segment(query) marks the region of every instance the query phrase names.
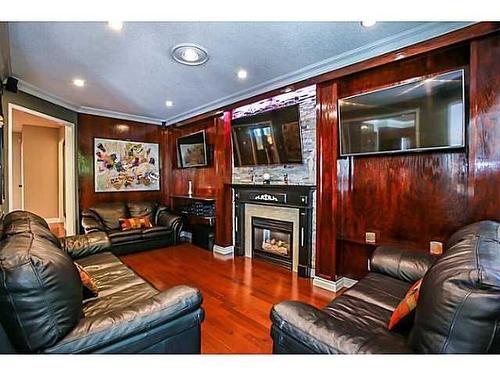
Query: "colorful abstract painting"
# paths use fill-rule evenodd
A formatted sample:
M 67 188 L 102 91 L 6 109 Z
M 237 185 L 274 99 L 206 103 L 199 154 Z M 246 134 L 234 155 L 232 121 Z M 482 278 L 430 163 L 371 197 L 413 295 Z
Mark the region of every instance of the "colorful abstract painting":
M 95 192 L 153 191 L 160 190 L 160 176 L 159 145 L 154 143 L 137 142 L 95 138 L 94 141 L 94 156 Z

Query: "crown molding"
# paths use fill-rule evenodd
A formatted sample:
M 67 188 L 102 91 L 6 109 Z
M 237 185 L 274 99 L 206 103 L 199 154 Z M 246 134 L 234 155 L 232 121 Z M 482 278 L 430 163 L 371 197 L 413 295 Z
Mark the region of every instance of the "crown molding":
M 310 65 L 295 71 L 227 96 L 166 119 L 167 125 L 171 125 L 201 114 L 219 109 L 249 98 L 290 85 L 347 66 L 390 52 L 433 38 L 443 35 L 474 24 L 476 22 L 441 22 L 439 23 L 425 24 L 360 47 Z
M 29 83 L 17 77 L 15 77 L 18 81 L 18 88 L 19 90 L 39 98 L 52 103 L 73 111 L 77 112 L 79 107 L 78 105 L 46 91 L 41 89 L 36 86 Z
M 21 79 L 18 79 L 18 86 L 19 90 L 70 110 L 78 113 L 109 117 L 119 119 L 158 125 L 162 124 L 163 119 L 155 118 L 144 116 L 136 115 L 113 111 L 85 106 L 80 106 L 55 95 L 49 93 Z
M 79 106 L 77 113 L 96 115 L 98 116 L 109 117 L 117 119 L 139 122 L 156 125 L 162 125 L 163 119 L 148 117 L 147 116 L 135 115 L 119 112 L 101 109 L 91 107 L 83 106 Z
M 437 23 L 426 24 L 395 34 L 372 43 L 307 66 L 303 68 L 230 95 L 226 96 L 166 119 L 162 119 L 118 112 L 97 108 L 78 105 L 51 94 L 39 88 L 19 79 L 19 86 L 20 90 L 76 112 L 159 125 L 165 120 L 167 125 L 171 125 L 211 111 L 214 111 L 249 98 L 259 95 L 338 69 L 387 53 L 470 26 L 476 22 L 441 22 Z

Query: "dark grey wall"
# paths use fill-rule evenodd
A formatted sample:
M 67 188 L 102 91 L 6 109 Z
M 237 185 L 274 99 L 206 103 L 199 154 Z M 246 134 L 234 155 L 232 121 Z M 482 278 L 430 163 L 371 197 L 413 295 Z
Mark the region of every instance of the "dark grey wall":
M 4 117 L 3 138 L 4 140 L 2 161 L 3 169 L 3 185 L 5 190 L 8 186 L 8 167 L 7 163 L 8 147 L 7 142 L 8 132 L 8 111 L 9 103 L 15 104 L 38 112 L 70 122 L 75 124 L 75 137 L 77 136 L 78 132 L 77 124 L 78 116 L 77 112 L 65 108 L 21 91 L 14 93 L 5 91 L 1 101 Z M 77 148 L 78 142 L 75 138 L 75 160 L 77 156 Z M 8 191 L 5 191 L 5 202 L 8 202 Z M 0 211 L 3 210 L 3 205 L 0 202 Z M 75 173 L 76 177 L 78 174 L 76 171 Z
M 9 41 L 8 26 L 6 22 L 0 22 L 0 79 L 3 81 L 10 73 L 10 52 Z

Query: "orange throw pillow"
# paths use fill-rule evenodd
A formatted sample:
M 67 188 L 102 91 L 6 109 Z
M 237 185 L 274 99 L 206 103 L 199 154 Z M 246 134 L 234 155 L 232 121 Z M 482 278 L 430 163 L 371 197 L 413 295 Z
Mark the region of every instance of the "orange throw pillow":
M 98 296 L 98 288 L 96 283 L 95 282 L 88 273 L 83 267 L 76 263 L 74 263 L 79 273 L 80 277 L 83 287 L 83 297 L 84 301 L 86 299 L 93 298 Z
M 134 229 L 149 228 L 153 227 L 153 226 L 148 217 L 138 217 L 134 218 L 120 218 L 119 220 L 121 227 L 123 231 Z
M 393 312 L 388 325 L 388 329 L 391 330 L 404 318 L 407 316 L 416 308 L 419 296 L 420 289 L 423 279 L 419 279 L 418 281 L 413 284 L 406 294 L 403 300 L 399 304 Z

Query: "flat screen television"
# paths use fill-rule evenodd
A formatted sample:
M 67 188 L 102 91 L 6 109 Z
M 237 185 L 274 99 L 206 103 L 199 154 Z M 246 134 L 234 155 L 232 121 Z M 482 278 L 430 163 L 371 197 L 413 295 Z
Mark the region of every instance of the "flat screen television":
M 464 70 L 457 70 L 429 77 L 420 78 L 395 86 L 345 98 L 339 99 L 340 151 L 341 156 L 364 155 L 368 154 L 406 152 L 436 149 L 461 148 L 465 146 L 465 123 Z
M 179 168 L 200 167 L 208 165 L 207 154 L 207 150 L 205 132 L 204 130 L 177 138 L 177 154 L 178 166 Z
M 302 155 L 302 148 L 300 127 L 299 108 L 297 104 L 279 109 L 273 110 L 250 116 L 239 118 L 232 121 L 232 129 L 234 164 L 237 167 L 263 165 L 286 164 L 302 164 L 303 160 Z

